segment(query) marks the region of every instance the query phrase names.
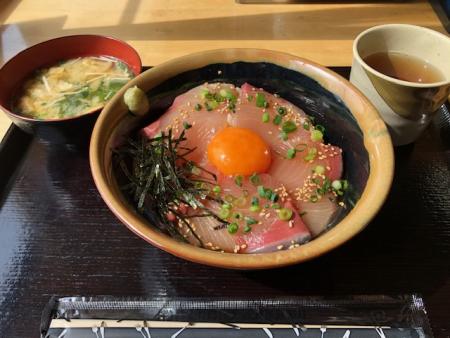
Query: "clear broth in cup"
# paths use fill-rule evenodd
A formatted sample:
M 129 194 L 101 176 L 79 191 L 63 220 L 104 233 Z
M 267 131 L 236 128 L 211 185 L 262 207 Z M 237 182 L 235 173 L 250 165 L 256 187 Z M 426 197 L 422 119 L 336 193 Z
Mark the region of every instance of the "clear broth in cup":
M 379 52 L 370 55 L 364 58 L 364 62 L 374 69 L 388 76 L 405 81 L 419 83 L 433 83 L 446 80 L 441 71 L 431 64 L 420 58 L 402 53 L 392 52 Z

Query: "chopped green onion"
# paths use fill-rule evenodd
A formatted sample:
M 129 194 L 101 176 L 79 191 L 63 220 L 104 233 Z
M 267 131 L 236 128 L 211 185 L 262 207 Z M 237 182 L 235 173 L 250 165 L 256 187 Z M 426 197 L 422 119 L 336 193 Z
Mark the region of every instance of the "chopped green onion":
M 200 96 L 203 100 L 204 99 L 211 97 L 211 94 L 208 89 L 202 89 L 202 91 L 200 92 Z
M 234 212 L 232 217 L 236 219 L 242 219 L 243 216 L 242 213 L 238 212 Z
M 234 201 L 234 205 L 238 207 L 243 207 L 245 206 L 247 202 L 247 198 L 243 196 L 242 196 L 238 198 Z
M 232 205 L 228 203 L 224 203 L 221 207 L 223 209 L 231 210 L 232 209 Z
M 189 122 L 184 121 L 183 124 L 183 128 L 186 129 L 186 130 L 191 128 L 193 126 L 188 123 Z
M 283 115 L 285 115 L 287 111 L 285 107 L 281 106 L 277 108 L 277 110 L 278 114 Z
M 221 89 L 219 92 L 220 96 L 227 99 L 231 100 L 235 100 L 236 98 L 232 92 L 231 90 L 227 89 Z
M 296 124 L 292 121 L 288 120 L 289 121 L 285 121 L 282 126 L 282 131 L 289 133 L 294 132 L 297 128 Z
M 225 219 L 229 217 L 230 215 L 230 210 L 228 209 L 221 208 L 219 211 L 218 215 L 221 219 Z
M 207 111 L 209 106 L 210 110 L 216 109 L 219 105 L 219 103 L 215 100 L 211 100 L 206 102 L 207 106 Z
M 323 139 L 323 133 L 319 130 L 314 129 L 316 130 L 311 131 L 311 140 L 314 141 L 322 141 Z
M 316 190 L 318 194 L 323 196 L 324 195 L 330 190 L 331 184 L 330 180 L 326 177 L 325 178 L 321 187 L 317 188 Z
M 273 123 L 276 125 L 280 125 L 282 121 L 282 119 L 281 115 L 276 115 L 273 120 Z
M 308 122 L 304 122 L 303 125 L 303 127 L 305 130 L 309 130 L 310 128 L 310 126 Z
M 247 98 L 247 99 L 250 103 L 253 99 L 253 95 L 248 95 Z
M 270 205 L 266 203 L 264 206 L 265 209 L 267 209 L 271 206 Z
M 291 209 L 287 208 L 282 208 L 277 211 L 279 220 L 288 221 L 292 218 L 293 214 L 293 212 Z
M 273 203 L 271 207 L 274 209 L 280 209 L 281 208 L 280 204 L 276 203 L 274 203 L 274 205 Z
M 243 230 L 245 234 L 246 233 L 247 233 L 251 231 L 252 229 L 250 226 L 246 225 Z
M 280 134 L 280 138 L 284 141 L 286 141 L 288 138 L 288 134 L 285 132 L 283 130 Z
M 260 93 L 257 93 L 256 96 L 256 105 L 257 107 L 266 108 L 267 106 L 267 102 L 265 98 L 264 94 Z
M 331 181 L 326 177 L 325 177 L 322 189 L 323 189 L 324 192 L 330 191 L 329 190 L 331 186 Z
M 296 149 L 292 148 L 287 150 L 286 158 L 289 159 L 293 159 L 295 157 L 296 153 Z
M 266 113 L 263 113 L 262 118 L 262 122 L 264 123 L 268 123 L 270 120 L 270 116 L 268 112 L 264 112 Z
M 234 180 L 235 184 L 239 186 L 240 188 L 242 185 L 243 176 L 241 175 L 237 175 Z
M 323 135 L 325 132 L 325 127 L 321 125 L 317 125 L 316 124 L 315 129 L 319 130 Z
M 331 184 L 332 188 L 337 191 L 342 189 L 342 184 L 340 180 L 334 180 Z
M 317 149 L 313 147 L 311 148 L 309 148 L 308 151 L 307 155 L 304 158 L 305 161 L 313 161 L 315 158 L 317 154 Z
M 259 199 L 256 197 L 252 197 L 251 204 L 254 205 L 259 206 Z
M 262 208 L 258 205 L 251 205 L 249 209 L 250 209 L 251 212 L 259 212 L 261 209 Z
M 246 225 L 251 225 L 259 223 L 257 221 L 257 220 L 254 219 L 254 218 L 247 216 L 245 218 Z
M 301 217 L 307 214 L 307 213 L 308 212 L 304 211 L 300 213 L 299 212 L 299 216 L 301 216 Z
M 347 180 L 341 180 L 342 186 L 342 190 L 345 190 L 343 191 L 347 190 L 348 186 L 349 185 Z
M 212 99 L 218 102 L 218 103 L 223 102 L 226 100 L 226 99 L 221 96 L 217 93 L 215 94 L 210 98 Z
M 319 199 L 317 195 L 311 195 L 309 199 L 311 201 L 309 202 L 316 203 Z
M 253 174 L 249 177 L 250 182 L 254 185 L 256 186 L 256 185 L 260 184 L 261 180 L 258 174 L 255 173 Z
M 208 103 L 207 101 L 205 104 L 206 111 L 207 110 L 208 111 L 212 111 L 213 109 Z
M 313 178 L 311 181 L 317 185 L 319 185 L 320 184 L 320 180 L 317 178 Z
M 321 175 L 325 173 L 325 167 L 321 165 L 317 165 L 313 170 L 313 172 L 319 175 Z
M 278 194 L 272 191 L 270 195 L 270 198 L 269 198 L 272 203 L 273 201 L 273 203 L 277 201 L 279 197 Z
M 267 199 L 272 199 L 273 191 L 269 188 L 265 188 L 265 196 L 263 196 Z
M 221 192 L 221 187 L 217 185 L 213 187 L 213 192 L 217 194 Z
M 202 108 L 201 104 L 197 103 L 194 107 L 194 108 L 196 111 L 200 111 Z
M 237 223 L 230 223 L 227 227 L 227 229 L 230 234 L 234 234 L 238 232 L 239 227 Z
M 265 188 L 261 185 L 257 187 L 257 191 L 260 197 L 268 199 L 272 201 L 272 202 L 276 202 L 277 201 L 279 196 L 269 188 Z
M 261 197 L 265 197 L 265 190 L 263 186 L 261 185 L 260 184 L 257 188 L 258 195 Z
M 235 103 L 233 102 L 229 102 L 228 106 L 227 107 L 228 109 L 233 111 L 233 113 L 236 107 Z

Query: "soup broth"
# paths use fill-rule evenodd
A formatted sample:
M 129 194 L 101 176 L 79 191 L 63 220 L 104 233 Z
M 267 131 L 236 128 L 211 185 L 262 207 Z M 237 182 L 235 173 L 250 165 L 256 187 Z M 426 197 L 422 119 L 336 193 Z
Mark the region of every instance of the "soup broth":
M 45 120 L 50 119 L 58 119 L 78 116 L 103 107 L 108 100 L 124 85 L 132 78 L 133 74 L 127 66 L 122 62 L 112 58 L 91 56 L 64 61 L 57 65 L 39 70 L 29 79 L 25 83 L 14 109 L 17 113 L 34 118 Z
M 431 83 L 443 81 L 444 77 L 440 70 L 426 61 L 419 58 L 401 53 L 389 52 L 391 53 L 381 52 L 370 55 L 363 59 L 369 66 L 386 75 L 404 81 L 420 83 Z

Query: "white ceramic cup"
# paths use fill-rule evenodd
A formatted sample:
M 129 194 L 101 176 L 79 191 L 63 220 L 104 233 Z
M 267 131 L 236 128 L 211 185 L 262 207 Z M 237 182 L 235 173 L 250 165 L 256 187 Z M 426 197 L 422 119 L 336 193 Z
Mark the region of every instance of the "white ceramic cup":
M 353 43 L 353 58 L 350 81 L 363 92 L 376 107 L 387 125 L 395 145 L 401 145 L 408 144 L 416 140 L 429 123 L 433 115 L 445 101 L 450 93 L 450 37 L 427 28 L 404 24 L 389 24 L 373 27 L 360 33 Z M 424 83 L 403 81 L 386 75 L 374 69 L 365 63 L 363 59 L 370 55 L 383 52 L 400 53 L 419 58 L 436 67 L 443 75 L 442 81 L 434 83 Z

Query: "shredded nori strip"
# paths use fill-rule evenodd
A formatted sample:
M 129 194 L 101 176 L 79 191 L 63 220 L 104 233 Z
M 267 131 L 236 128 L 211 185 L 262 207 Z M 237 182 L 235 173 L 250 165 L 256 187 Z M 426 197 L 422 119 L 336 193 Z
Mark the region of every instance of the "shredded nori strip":
M 160 230 L 172 236 L 185 240 L 177 223 L 182 222 L 197 240 L 200 246 L 205 246 L 192 227 L 188 219 L 198 217 L 212 217 L 224 225 L 228 223 L 202 204 L 202 200 L 209 200 L 223 203 L 223 201 L 212 194 L 212 188 L 216 185 L 217 179 L 215 174 L 204 169 L 185 157 L 196 149 L 183 147 L 182 143 L 186 140 L 184 129 L 178 137 L 173 137 L 171 129 L 167 132 L 150 139 L 140 135 L 135 139 L 130 138 L 121 146 L 114 150 L 114 161 L 123 174 L 124 178 L 127 182 L 121 186 L 121 190 L 129 194 L 138 212 L 146 216 L 150 210 L 158 220 L 154 223 Z M 187 215 L 179 211 L 178 207 L 183 204 L 188 205 L 193 209 L 202 211 L 191 215 Z M 174 215 L 177 221 L 172 221 L 166 216 L 170 214 Z M 192 169 L 196 168 L 198 172 Z

